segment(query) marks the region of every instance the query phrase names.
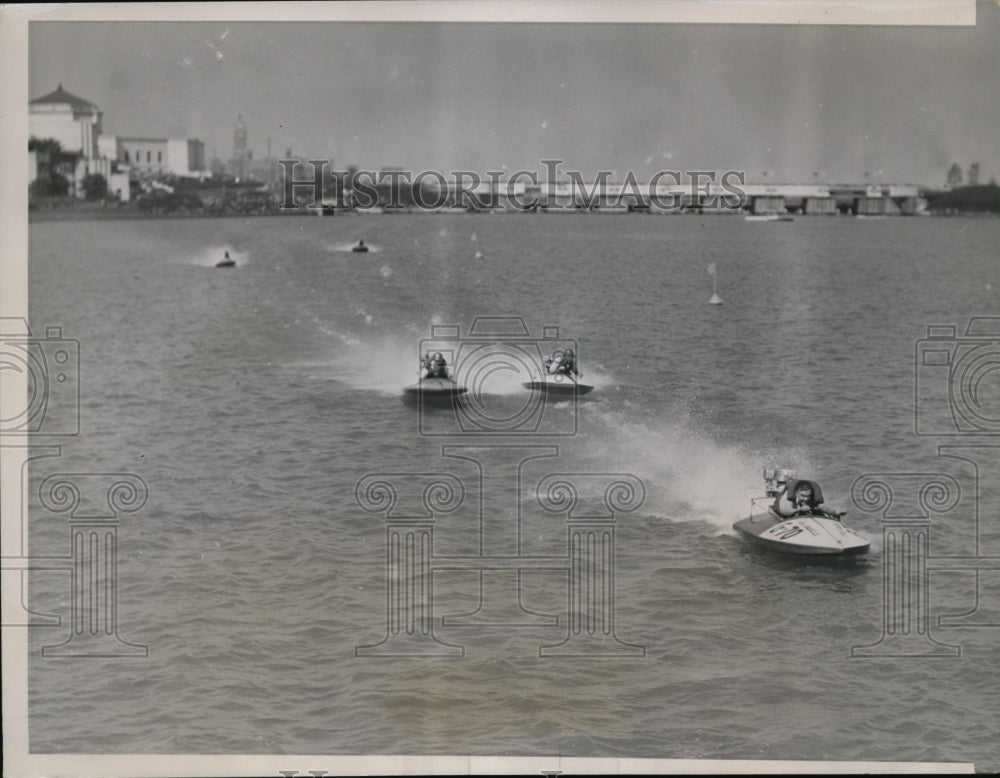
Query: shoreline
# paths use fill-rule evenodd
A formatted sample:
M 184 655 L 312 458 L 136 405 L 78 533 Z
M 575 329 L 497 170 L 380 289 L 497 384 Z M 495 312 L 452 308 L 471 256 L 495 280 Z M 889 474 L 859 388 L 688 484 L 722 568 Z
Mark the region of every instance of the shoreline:
M 679 211 L 593 212 L 571 209 L 547 212 L 543 210 L 532 211 L 498 210 L 455 212 L 438 211 L 366 212 L 340 212 L 333 214 L 318 214 L 314 211 L 301 209 L 260 213 L 150 213 L 126 206 L 89 207 L 83 208 L 70 206 L 63 208 L 52 208 L 28 211 L 28 223 L 71 221 L 161 220 L 166 219 L 238 219 L 290 217 L 334 218 L 409 215 L 414 213 L 427 216 L 487 216 L 499 213 L 520 215 L 529 214 L 545 216 L 686 216 L 717 216 L 738 218 L 753 214 L 735 213 L 724 211 L 701 211 L 693 210 Z M 956 217 L 1000 218 L 1000 213 L 989 211 L 953 211 L 906 215 L 804 214 L 788 214 L 794 219 L 866 219 L 909 219 L 931 217 L 945 218 Z
M 187 213 L 157 214 L 142 212 L 135 208 L 110 206 L 105 208 L 81 209 L 73 207 L 41 210 L 28 210 L 28 222 L 84 221 L 89 220 L 95 221 L 185 219 L 220 219 L 295 216 L 312 214 L 300 212 L 252 214 L 221 214 Z

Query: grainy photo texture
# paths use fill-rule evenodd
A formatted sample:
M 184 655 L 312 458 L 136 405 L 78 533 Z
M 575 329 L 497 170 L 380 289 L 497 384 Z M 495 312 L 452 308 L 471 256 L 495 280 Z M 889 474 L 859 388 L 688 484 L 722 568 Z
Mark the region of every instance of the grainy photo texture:
M 1000 190 L 1000 9 L 995 2 L 870 3 L 680 2 L 660 3 L 368 3 L 148 6 L 81 5 L 1 8 L 3 269 L 0 321 L 5 773 L 12 776 L 322 775 L 436 773 L 996 772 L 1000 767 Z

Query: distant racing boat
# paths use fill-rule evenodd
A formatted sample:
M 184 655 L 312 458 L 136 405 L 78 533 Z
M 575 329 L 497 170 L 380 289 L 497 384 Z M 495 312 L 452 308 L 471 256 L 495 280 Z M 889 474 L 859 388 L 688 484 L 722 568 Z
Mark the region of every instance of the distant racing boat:
M 768 213 L 766 214 L 748 214 L 744 215 L 745 221 L 752 222 L 789 222 L 794 221 L 794 216 L 786 214 Z
M 450 378 L 422 378 L 417 383 L 404 387 L 403 392 L 410 395 L 449 397 L 465 394 L 468 390 Z
M 587 394 L 593 390 L 594 386 L 581 383 L 571 376 L 561 373 L 554 375 L 546 375 L 543 380 L 526 382 L 522 384 L 524 388 L 552 395 L 582 395 Z
M 594 386 L 580 383 L 574 375 L 562 367 L 563 355 L 558 353 L 551 362 L 546 362 L 546 368 L 543 374 L 543 380 L 526 382 L 521 385 L 529 390 L 555 395 L 584 395 L 593 390 Z

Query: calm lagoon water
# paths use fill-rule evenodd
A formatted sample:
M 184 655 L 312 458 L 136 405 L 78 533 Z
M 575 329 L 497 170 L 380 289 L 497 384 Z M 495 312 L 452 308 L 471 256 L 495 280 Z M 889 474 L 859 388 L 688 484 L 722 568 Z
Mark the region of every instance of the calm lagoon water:
M 118 628 L 121 639 L 149 647 L 148 658 L 56 660 L 41 657 L 39 647 L 66 639 L 62 628 L 31 630 L 30 750 L 43 753 L 480 754 L 746 759 L 975 761 L 979 770 L 1000 770 L 1000 583 L 997 571 L 931 573 L 931 640 L 963 648 L 954 658 L 851 657 L 851 648 L 880 641 L 884 608 L 881 516 L 853 506 L 850 487 L 862 473 L 944 472 L 974 486 L 975 464 L 939 455 L 937 445 L 970 439 L 914 435 L 914 385 L 922 381 L 928 413 L 951 402 L 940 368 L 914 365 L 915 350 L 930 324 L 956 324 L 955 350 L 971 316 L 1000 315 L 1000 219 L 802 217 L 791 223 L 750 223 L 730 216 L 556 216 L 512 214 L 50 222 L 30 226 L 30 316 L 34 333 L 54 324 L 80 343 L 81 431 L 57 457 L 34 462 L 32 484 L 53 472 L 134 472 L 148 484 L 148 502 L 119 526 Z M 615 631 L 622 643 L 645 648 L 610 657 L 540 657 L 538 646 L 558 644 L 567 634 L 567 570 L 543 569 L 521 573 L 523 612 L 553 617 L 483 627 L 453 617 L 476 609 L 479 572 L 441 569 L 433 575 L 434 634 L 443 644 L 464 645 L 464 655 L 428 658 L 355 656 L 387 635 L 385 516 L 359 508 L 355 487 L 368 473 L 450 474 L 466 488 L 462 507 L 435 520 L 434 554 L 565 554 L 565 520 L 539 506 L 531 485 L 554 473 L 629 474 L 646 492 L 641 506 L 616 518 Z M 547 333 L 577 344 L 584 380 L 597 386 L 582 402 L 545 404 L 537 435 L 442 434 L 453 415 L 427 415 L 399 400 L 434 325 L 455 325 L 466 338 L 477 317 L 521 317 L 533 343 Z M 875 539 L 870 555 L 847 564 L 815 565 L 753 551 L 733 532 L 766 465 L 786 466 L 820 481 L 829 504 L 848 510 L 847 522 Z M 996 501 L 986 488 L 978 529 L 969 500 L 933 520 L 932 555 L 1000 554 Z M 33 486 L 29 503 L 31 553 L 66 553 L 67 521 L 40 506 Z M 41 613 L 65 613 L 70 596 L 65 573 L 33 572 L 30 603 Z M 484 378 L 489 407 L 514 413 L 525 403 L 519 376 L 502 372 Z M 482 575 L 484 597 L 514 580 L 511 571 Z M 977 452 L 984 475 L 1000 464 L 995 448 Z M 996 374 L 985 373 L 984 403 L 997 394 Z M 545 446 L 550 456 L 525 462 L 525 446 Z M 976 609 L 976 616 L 938 625 L 937 617 Z M 714 262 L 723 306 L 710 306 Z M 238 262 L 233 270 L 213 267 L 227 249 Z M 348 250 L 361 237 L 373 248 L 365 255 Z M 932 431 L 953 432 L 944 412 Z

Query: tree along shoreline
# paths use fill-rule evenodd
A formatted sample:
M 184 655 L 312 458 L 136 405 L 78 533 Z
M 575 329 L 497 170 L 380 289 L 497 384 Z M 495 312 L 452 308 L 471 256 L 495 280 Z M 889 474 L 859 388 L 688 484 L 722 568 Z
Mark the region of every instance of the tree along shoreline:
M 143 211 L 130 204 L 118 206 L 113 203 L 105 205 L 90 203 L 29 210 L 28 221 L 34 223 L 63 221 L 106 220 L 186 219 L 272 217 L 316 217 L 315 211 L 306 209 L 294 209 L 257 212 L 237 212 L 179 211 L 161 212 Z M 924 215 L 937 218 L 958 217 L 977 217 L 981 218 L 1000 217 L 1000 208 L 960 208 L 952 206 L 939 206 L 929 210 Z M 854 218 L 849 216 L 829 214 L 816 214 L 806 216 L 796 215 L 795 219 Z M 690 212 L 688 216 L 741 216 L 737 214 L 716 213 L 702 214 Z M 360 211 L 344 211 L 336 213 L 336 218 L 359 215 Z M 433 211 L 412 211 L 412 213 L 432 215 Z M 912 219 L 912 216 L 893 216 L 889 218 Z M 663 215 L 686 215 L 679 213 Z M 531 212 L 540 215 L 545 212 Z M 476 211 L 468 211 L 470 216 Z M 512 211 L 508 213 L 521 214 Z
M 291 209 L 280 208 L 277 196 L 272 193 L 257 190 L 229 191 L 202 198 L 190 191 L 144 194 L 130 202 L 118 202 L 113 199 L 90 200 L 67 196 L 29 197 L 29 221 L 50 221 L 80 219 L 128 219 L 193 217 L 306 216 L 316 215 L 316 209 L 303 207 Z M 1000 186 L 992 183 L 985 185 L 958 187 L 948 191 L 926 192 L 927 213 L 936 216 L 983 216 L 1000 215 Z M 366 209 L 336 211 L 336 215 L 349 215 Z
M 995 183 L 984 185 L 957 187 L 946 192 L 927 193 L 926 198 L 929 211 L 936 215 L 967 215 L 988 213 L 995 214 L 1000 214 L 1000 187 Z

